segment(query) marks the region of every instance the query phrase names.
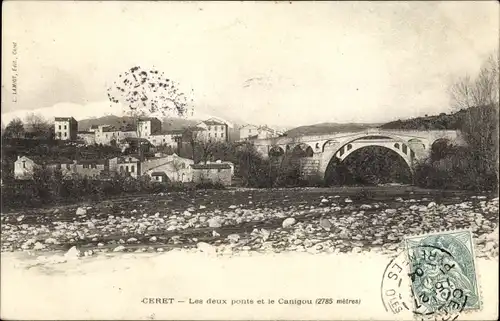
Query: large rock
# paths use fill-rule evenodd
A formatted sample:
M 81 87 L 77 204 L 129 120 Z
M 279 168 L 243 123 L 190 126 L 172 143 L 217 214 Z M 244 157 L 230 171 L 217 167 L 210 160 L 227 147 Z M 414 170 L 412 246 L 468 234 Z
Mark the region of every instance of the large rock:
M 114 248 L 113 252 L 123 252 L 125 249 L 125 247 L 121 245 L 117 246 L 116 248 Z
M 285 219 L 282 223 L 282 227 L 284 228 L 288 228 L 294 225 L 296 222 L 295 218 L 290 217 L 290 218 Z
M 319 222 L 321 227 L 324 229 L 328 231 L 330 231 L 332 225 L 330 221 L 331 220 L 329 220 L 325 218 L 321 218 Z
M 75 247 L 77 246 L 72 246 L 65 254 L 65 258 L 69 260 L 72 260 L 77 259 L 81 256 L 81 252 Z
M 45 241 L 46 244 L 54 244 L 56 245 L 61 243 L 54 238 L 47 238 Z
M 231 234 L 227 236 L 227 239 L 232 243 L 236 243 L 240 240 L 240 236 L 237 234 Z
M 263 228 L 260 230 L 263 242 L 266 242 L 269 238 L 271 233 L 267 230 Z
M 209 254 L 216 254 L 216 248 L 213 246 L 207 243 L 203 242 L 199 242 L 198 244 L 197 242 L 197 248 L 202 252 Z
M 78 207 L 76 211 L 76 215 L 86 215 L 87 211 L 87 209 L 82 207 Z
M 42 250 L 46 248 L 47 247 L 43 244 L 39 242 L 36 242 L 33 248 L 35 250 Z
M 214 228 L 218 228 L 222 226 L 222 222 L 221 222 L 220 218 L 215 217 L 208 220 L 209 227 Z

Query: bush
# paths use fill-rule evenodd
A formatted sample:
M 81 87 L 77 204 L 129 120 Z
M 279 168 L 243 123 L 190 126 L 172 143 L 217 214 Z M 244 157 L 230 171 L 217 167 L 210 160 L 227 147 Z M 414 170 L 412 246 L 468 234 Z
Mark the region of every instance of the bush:
M 462 147 L 452 146 L 447 148 L 447 152 L 439 155 L 432 154 L 427 160 L 422 163 L 417 165 L 415 169 L 415 185 L 428 188 L 474 190 L 478 191 L 489 190 L 493 190 L 497 188 L 497 177 L 495 172 L 491 170 L 489 171 L 478 164 L 481 162 L 481 156 L 474 153 L 473 149 L 469 147 Z

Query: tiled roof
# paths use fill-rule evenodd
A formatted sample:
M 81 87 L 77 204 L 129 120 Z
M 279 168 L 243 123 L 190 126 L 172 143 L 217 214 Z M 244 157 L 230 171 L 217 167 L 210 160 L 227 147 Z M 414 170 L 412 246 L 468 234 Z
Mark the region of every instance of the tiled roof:
M 38 156 L 23 156 L 30 159 L 37 164 L 70 164 L 74 162 L 72 159 L 66 158 L 64 157 L 50 158 Z
M 226 125 L 225 123 L 213 120 L 206 120 L 208 121 L 203 121 L 203 123 L 205 123 L 207 125 Z
M 250 124 L 247 124 L 240 127 L 240 129 L 242 129 L 247 127 L 258 128 L 258 126 Z
M 72 117 L 55 117 L 55 121 L 77 121 Z
M 86 131 L 78 131 L 78 134 L 94 134 L 94 132 Z
M 208 164 L 199 164 L 189 165 L 194 169 L 231 169 L 231 167 L 229 164 L 223 163 L 212 163 Z
M 132 156 L 119 156 L 121 157 L 117 157 L 117 161 L 121 163 L 126 162 L 128 162 L 128 159 L 131 158 L 132 160 L 132 162 L 137 162 L 140 160 L 136 157 Z
M 83 159 L 76 162 L 79 164 L 105 164 L 106 162 L 106 160 L 104 159 Z
M 157 171 L 156 172 L 152 172 L 151 175 L 152 176 L 167 176 L 165 172 L 161 172 Z

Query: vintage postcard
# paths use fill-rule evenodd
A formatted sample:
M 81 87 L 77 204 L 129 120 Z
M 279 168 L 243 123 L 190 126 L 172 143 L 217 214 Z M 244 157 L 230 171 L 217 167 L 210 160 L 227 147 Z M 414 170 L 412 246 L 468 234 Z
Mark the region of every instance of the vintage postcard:
M 1 190 L 1 275 L 0 318 L 13 320 L 498 320 L 498 229 L 499 6 L 497 1 L 344 2 L 76 1 L 4 1 L 2 13 Z

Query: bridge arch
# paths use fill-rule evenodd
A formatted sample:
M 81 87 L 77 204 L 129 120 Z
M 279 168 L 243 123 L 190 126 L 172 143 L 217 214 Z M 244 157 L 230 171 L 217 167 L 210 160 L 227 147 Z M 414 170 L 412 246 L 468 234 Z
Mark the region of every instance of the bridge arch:
M 415 152 L 409 143 L 394 135 L 364 133 L 353 137 L 351 137 L 342 141 L 338 141 L 336 145 L 337 147 L 326 153 L 324 153 L 324 157 L 325 165 L 323 175 L 326 180 L 328 166 L 336 157 L 341 163 L 351 154 L 362 148 L 370 146 L 376 146 L 386 148 L 398 154 L 404 161 L 407 165 L 412 175 L 414 175 L 414 170 L 413 165 L 415 157 Z M 327 141 L 325 145 L 329 142 Z
M 299 143 L 291 150 L 292 156 L 293 157 L 313 157 L 314 152 L 312 147 L 308 144 L 303 143 Z
M 268 156 L 271 157 L 279 157 L 284 155 L 285 154 L 285 150 L 280 146 L 274 145 L 269 149 Z

